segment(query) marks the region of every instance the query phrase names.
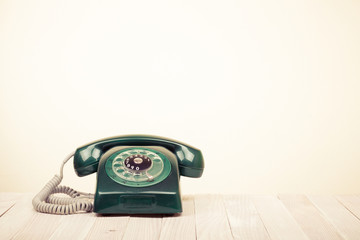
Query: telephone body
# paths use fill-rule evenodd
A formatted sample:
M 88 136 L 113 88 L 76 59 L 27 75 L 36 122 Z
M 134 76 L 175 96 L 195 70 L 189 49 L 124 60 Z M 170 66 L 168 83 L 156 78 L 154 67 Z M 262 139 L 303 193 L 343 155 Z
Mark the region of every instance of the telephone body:
M 77 175 L 81 177 L 97 172 L 97 182 L 93 206 L 85 207 L 86 211 L 90 209 L 99 214 L 172 214 L 182 212 L 179 184 L 180 175 L 195 178 L 201 177 L 204 167 L 204 160 L 200 150 L 186 144 L 166 138 L 148 135 L 126 135 L 102 139 L 77 148 L 73 155 L 74 159 L 74 168 Z M 38 194 L 38 198 L 33 200 L 34 208 L 38 211 L 56 213 L 51 203 L 39 203 L 49 201 L 49 195 L 62 190 L 50 190 L 45 194 Z M 66 209 L 56 210 L 63 212 L 58 214 L 70 214 L 76 203 Z M 61 172 L 61 178 L 56 184 L 60 183 L 62 176 Z

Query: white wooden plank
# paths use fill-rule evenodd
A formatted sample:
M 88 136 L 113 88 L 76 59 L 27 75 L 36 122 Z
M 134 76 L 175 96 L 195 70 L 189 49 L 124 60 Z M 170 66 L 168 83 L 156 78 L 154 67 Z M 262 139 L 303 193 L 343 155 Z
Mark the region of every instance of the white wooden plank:
M 22 228 L 21 227 L 20 231 L 12 238 L 17 240 L 24 239 L 32 239 L 36 240 L 49 239 L 56 229 L 60 224 L 60 223 L 64 217 L 65 216 L 59 215 L 47 214 L 36 212 L 29 220 L 27 224 Z
M 234 239 L 249 240 L 268 240 L 270 239 L 262 221 L 255 207 L 248 197 L 243 195 L 229 195 L 224 197 L 224 202 L 226 209 L 229 222 Z
M 334 197 L 326 196 L 308 196 L 309 199 L 333 225 L 341 235 L 343 237 L 348 240 L 358 240 L 360 236 L 360 221 L 349 211 L 338 201 Z
M 360 219 L 360 197 L 356 195 L 339 195 L 335 197 L 350 211 L 359 219 Z
M 233 239 L 230 227 L 228 221 L 227 216 L 222 197 L 218 195 L 199 195 L 195 197 L 195 205 L 196 227 L 197 240 L 206 239 Z
M 162 219 L 162 215 L 141 215 L 143 216 L 138 216 L 130 217 L 128 224 L 123 237 L 124 240 L 128 239 L 132 240 L 133 239 L 150 240 L 159 239 L 161 228 Z
M 302 230 L 295 220 L 290 214 L 280 200 L 275 196 L 252 196 L 251 198 L 272 240 L 307 240 L 309 239 Z
M 32 208 L 31 201 L 33 196 L 28 194 L 23 194 L 20 198 L 4 215 L 0 217 L 0 239 L 9 239 L 11 238 L 26 225 L 35 213 L 35 212 Z
M 331 240 L 342 240 L 343 238 L 339 235 L 337 231 L 332 224 L 325 219 L 314 205 L 308 200 L 306 196 L 302 195 L 279 195 L 279 199 L 280 199 L 308 237 L 312 240 L 324 240 L 322 239 Z
M 93 213 L 82 213 L 80 214 L 69 215 L 63 216 L 62 220 L 56 229 L 53 233 L 50 238 L 51 239 L 55 240 L 56 239 L 85 239 L 93 225 L 97 216 Z M 44 215 L 43 218 L 45 217 Z
M 14 205 L 23 195 L 18 193 L 1 193 L 0 196 L 0 217 Z
M 32 214 L 28 220 L 26 224 L 22 225 L 21 229 L 14 235 L 13 239 L 61 239 L 77 239 L 78 236 L 80 239 L 84 239 L 91 227 L 95 219 L 94 218 L 93 214 L 86 213 L 82 214 L 66 215 L 62 215 L 48 214 L 36 212 L 32 209 L 31 200 L 32 199 L 28 199 L 28 204 L 21 207 L 24 212 L 29 208 Z M 91 215 L 93 220 L 91 221 Z
M 183 212 L 179 215 L 164 217 L 163 216 L 162 225 L 160 236 L 160 239 L 165 240 L 171 239 L 174 240 L 184 239 L 189 240 L 196 240 L 195 222 L 194 205 L 194 200 L 193 196 L 184 196 L 182 199 Z
M 280 200 L 274 196 L 225 196 L 213 195 L 187 196 L 183 198 L 183 213 L 175 216 L 150 216 L 146 215 L 133 217 L 125 216 L 104 216 L 88 213 L 66 216 L 62 216 L 38 213 L 33 210 L 31 203 L 32 195 L 13 194 L 13 195 L 0 194 L 0 211 L 2 205 L 5 213 L 0 218 L 0 239 L 135 239 L 197 239 L 220 239 L 263 239 L 268 240 L 287 239 L 296 240 L 313 239 L 339 240 L 344 239 L 351 240 L 360 238 L 360 196 L 339 196 L 335 197 L 309 196 L 309 199 L 300 195 L 279 195 Z
M 93 226 L 89 232 L 86 238 L 88 240 L 109 239 L 122 239 L 126 229 L 128 222 L 130 218 L 129 216 L 105 216 L 97 215 L 95 222 Z

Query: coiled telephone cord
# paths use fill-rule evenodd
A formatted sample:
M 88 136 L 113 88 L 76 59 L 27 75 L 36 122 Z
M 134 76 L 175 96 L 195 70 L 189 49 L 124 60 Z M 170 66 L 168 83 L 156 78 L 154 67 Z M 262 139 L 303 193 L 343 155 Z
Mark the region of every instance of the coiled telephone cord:
M 32 202 L 33 206 L 36 211 L 46 213 L 63 215 L 72 214 L 80 212 L 91 212 L 93 209 L 93 194 L 87 193 L 79 192 L 69 187 L 65 186 L 59 186 L 63 178 L 63 170 L 64 166 L 69 159 L 72 158 L 75 152 L 71 152 L 64 160 L 61 166 L 60 171 L 60 175 L 55 175 L 44 187 L 33 199 Z M 54 196 L 54 194 L 57 194 L 60 193 L 68 195 L 70 197 L 64 197 Z

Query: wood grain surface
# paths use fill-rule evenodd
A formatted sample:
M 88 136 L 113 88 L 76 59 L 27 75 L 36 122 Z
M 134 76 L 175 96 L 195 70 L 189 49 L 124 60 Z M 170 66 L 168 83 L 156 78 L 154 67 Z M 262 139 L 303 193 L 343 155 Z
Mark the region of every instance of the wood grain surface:
M 205 239 L 274 240 L 360 240 L 360 197 L 356 195 L 327 196 L 303 195 L 198 195 L 186 195 L 182 197 L 183 213 L 174 215 L 126 215 L 104 216 L 93 213 L 86 213 L 62 216 L 39 213 L 33 210 L 31 203 L 33 194 L 8 193 L 0 193 L 0 239 L 131 239 L 184 239 L 188 240 Z

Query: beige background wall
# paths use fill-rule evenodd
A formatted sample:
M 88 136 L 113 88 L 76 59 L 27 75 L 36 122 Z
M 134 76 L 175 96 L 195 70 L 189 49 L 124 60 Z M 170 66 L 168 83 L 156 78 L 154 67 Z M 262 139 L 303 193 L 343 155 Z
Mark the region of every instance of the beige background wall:
M 0 0 L 0 191 L 36 192 L 58 171 L 62 158 L 84 143 L 108 136 L 135 133 L 162 135 L 189 143 L 201 149 L 207 162 L 203 179 L 182 178 L 182 193 L 208 192 L 213 193 L 358 193 L 360 184 L 360 1 L 317 0 L 295 1 L 199 1 L 20 1 Z M 78 179 L 69 163 L 65 169 L 65 184 L 86 191 L 94 191 L 95 175 Z

